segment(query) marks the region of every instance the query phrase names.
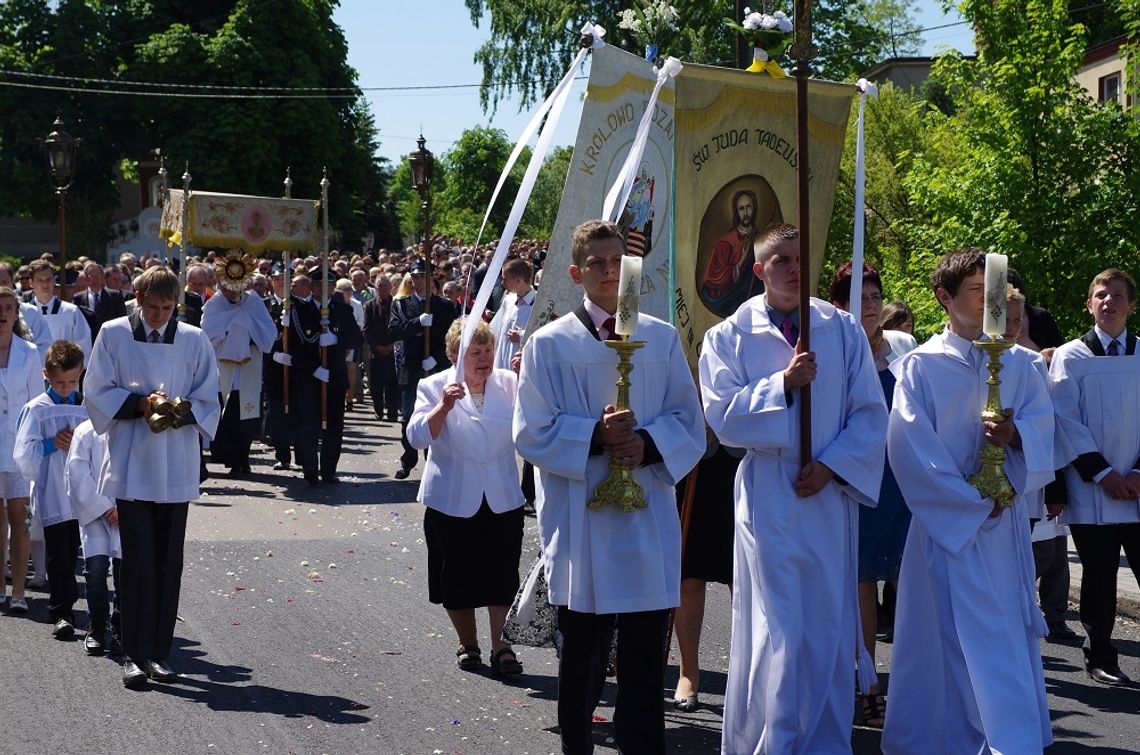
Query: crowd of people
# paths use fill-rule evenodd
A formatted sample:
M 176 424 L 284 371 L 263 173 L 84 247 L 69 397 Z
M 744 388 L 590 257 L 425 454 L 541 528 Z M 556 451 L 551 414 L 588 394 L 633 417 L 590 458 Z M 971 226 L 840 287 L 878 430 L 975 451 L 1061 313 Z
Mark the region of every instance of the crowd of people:
M 1084 568 L 1080 604 L 1087 675 L 1101 685 L 1129 685 L 1112 640 L 1119 552 L 1140 570 L 1140 370 L 1127 320 L 1136 308 L 1135 282 L 1122 270 L 1108 269 L 1090 282 L 1086 305 L 1094 327 L 1066 344 L 1048 313 L 1030 304 L 1016 274 L 1007 289 L 1000 415 L 984 419 L 988 355 L 982 347 L 985 251 L 973 247 L 947 253 L 931 272 L 931 290 L 946 313 L 946 328 L 919 345 L 905 302 L 886 302 L 879 272 L 863 267 L 860 301 L 852 301 L 853 265 L 844 265 L 800 318 L 800 237 L 793 225 L 772 225 L 754 238 L 756 294 L 705 334 L 695 377 L 674 327 L 646 314 L 637 314 L 634 385 L 627 408 L 617 406 L 615 338 L 624 237 L 616 224 L 591 220 L 574 229 L 568 274 L 583 293 L 578 307 L 524 338 L 546 250 L 539 242 L 516 242 L 496 282 L 485 281 L 495 247 L 466 248 L 438 238 L 428 264 L 415 250 L 250 263 L 218 251 L 189 260 L 184 282 L 158 260 L 125 256 L 116 266 L 80 260 L 57 275 L 48 259 L 0 272 L 0 376 L 6 420 L 0 435 L 0 482 L 10 529 L 11 612 L 27 612 L 25 563 L 49 580 L 48 608 L 56 638 L 75 634 L 76 555 L 86 559 L 89 653 L 121 652 L 126 687 L 178 678 L 167 662 L 177 609 L 187 508 L 212 462 L 247 475 L 251 441 L 264 433 L 283 472 L 297 467 L 309 485 L 336 484 L 345 414 L 368 396 L 376 419 L 400 425 L 403 448 L 393 478 L 406 479 L 425 456 L 417 500 L 423 503 L 429 602 L 443 606 L 456 634 L 459 669 L 483 667 L 476 609 L 488 610 L 491 671 L 507 677 L 525 672 L 516 644 L 558 646 L 558 727 L 564 753 L 592 752 L 592 719 L 607 674 L 617 675 L 616 739 L 624 752 L 664 752 L 665 642 L 670 625 L 676 629 L 681 664 L 673 704 L 683 712 L 700 707 L 699 642 L 707 583 L 726 583 L 734 593 L 722 746 L 724 753 L 849 752 L 852 723 L 882 729 L 885 753 L 927 752 L 931 742 L 953 743 L 954 751 L 1038 752 L 1052 742 L 1039 639 L 1068 642 L 1066 538 L 1070 529 Z M 969 482 L 985 447 L 1002 448 L 1013 500 L 996 502 Z M 606 506 L 596 491 L 619 468 L 641 485 L 644 507 Z M 522 581 L 519 562 L 527 508 L 535 512 L 543 553 Z M 875 676 L 876 637 L 893 640 L 890 691 Z M 496 289 L 484 318 L 468 323 L 475 296 L 485 282 Z M 811 386 L 810 442 L 801 458 L 801 395 Z M 810 323 L 812 350 L 799 349 L 802 321 Z

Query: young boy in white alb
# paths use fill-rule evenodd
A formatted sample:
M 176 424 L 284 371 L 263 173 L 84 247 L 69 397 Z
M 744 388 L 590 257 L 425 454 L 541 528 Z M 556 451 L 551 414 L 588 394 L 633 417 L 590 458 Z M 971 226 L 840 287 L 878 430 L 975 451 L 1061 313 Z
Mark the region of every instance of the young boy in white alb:
M 90 626 L 84 641 L 86 651 L 92 655 L 101 655 L 109 647 L 112 656 L 121 652 L 121 619 L 119 611 L 118 590 L 121 559 L 121 547 L 118 525 L 118 513 L 114 499 L 98 493 L 98 480 L 106 455 L 106 436 L 96 433 L 90 420 L 85 420 L 74 431 L 65 469 L 65 487 L 80 525 L 82 546 L 85 560 L 86 596 Z M 107 590 L 108 571 L 112 575 L 116 593 L 112 601 Z
M 81 544 L 79 526 L 64 488 L 64 467 L 74 428 L 88 417 L 77 388 L 83 367 L 83 354 L 79 346 L 69 341 L 57 341 L 48 349 L 43 372 L 48 382 L 47 390 L 26 404 L 19 419 L 14 452 L 15 461 L 21 474 L 32 482 L 31 499 L 35 515 L 43 527 L 49 584 L 49 614 L 53 627 L 53 636 L 61 640 L 70 639 L 74 633 L 75 618 L 73 608 L 78 599 L 78 585 L 75 574 L 75 564 Z

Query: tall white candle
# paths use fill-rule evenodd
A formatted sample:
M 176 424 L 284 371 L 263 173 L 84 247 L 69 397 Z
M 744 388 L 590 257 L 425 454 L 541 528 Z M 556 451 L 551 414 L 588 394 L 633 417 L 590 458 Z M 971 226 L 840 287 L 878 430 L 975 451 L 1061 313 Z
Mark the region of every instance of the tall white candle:
M 642 275 L 642 257 L 624 255 L 621 260 L 618 303 L 615 318 L 615 334 L 633 337 L 636 333 Z
M 985 264 L 985 301 L 983 327 L 983 333 L 998 339 L 1004 335 L 1006 327 L 1008 271 L 1008 258 L 1004 255 L 993 253 L 987 253 Z

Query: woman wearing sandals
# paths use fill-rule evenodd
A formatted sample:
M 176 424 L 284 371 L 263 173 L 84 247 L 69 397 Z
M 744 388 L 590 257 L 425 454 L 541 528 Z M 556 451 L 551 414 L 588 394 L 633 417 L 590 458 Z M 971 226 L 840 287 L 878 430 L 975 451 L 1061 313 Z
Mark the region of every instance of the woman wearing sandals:
M 477 670 L 482 664 L 482 652 L 478 643 L 475 608 L 488 608 L 492 653 L 490 659 L 491 671 L 498 675 L 516 675 L 524 671 L 510 645 L 501 639 L 506 615 L 519 586 L 518 570 L 524 525 L 523 503 L 511 431 L 517 384 L 514 372 L 494 368 L 494 336 L 486 324 L 479 322 L 464 357 L 461 377 L 454 367 L 419 381 L 415 408 L 407 429 L 408 442 L 417 449 L 431 448 L 417 498 L 425 505 L 424 528 L 428 552 L 429 601 L 444 606 L 459 638 L 458 665 L 463 670 Z M 456 321 L 446 334 L 446 352 L 454 364 L 458 356 L 463 320 Z
M 883 479 L 877 508 L 859 507 L 859 605 L 864 645 L 874 659 L 877 628 L 877 582 L 882 581 L 897 586 L 903 551 L 911 518 L 888 461 L 884 468 Z M 895 379 L 888 365 L 903 355 L 884 336 L 879 322 L 883 306 L 881 280 L 876 268 L 865 264 L 861 300 L 861 322 L 868 337 L 888 408 L 892 405 Z M 877 729 L 883 728 L 885 712 L 881 688 L 876 684 L 864 695 L 860 695 L 856 707 L 856 724 Z M 850 299 L 853 266 L 849 261 L 837 270 L 831 286 L 831 303 L 839 308 L 851 312 Z

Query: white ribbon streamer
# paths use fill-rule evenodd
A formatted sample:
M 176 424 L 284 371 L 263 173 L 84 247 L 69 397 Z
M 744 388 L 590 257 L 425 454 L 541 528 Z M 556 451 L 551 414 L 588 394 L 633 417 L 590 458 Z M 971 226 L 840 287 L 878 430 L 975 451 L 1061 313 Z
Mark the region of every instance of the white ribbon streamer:
M 569 69 L 555 89 L 539 109 L 524 131 L 507 162 L 492 197 L 481 227 L 477 246 L 499 193 L 520 154 L 548 111 L 549 115 L 533 151 L 514 203 L 470 313 L 465 320 L 456 367 L 461 380 L 463 375 L 463 360 L 477 324 L 481 321 L 491 294 L 500 276 L 501 270 L 523 214 L 568 98 L 574 73 L 590 51 L 604 46 L 605 28 L 588 22 L 582 29 L 582 34 L 592 36 L 593 40 L 590 47 L 580 49 Z
M 865 79 L 859 79 L 856 85 L 860 92 L 857 126 L 856 160 L 854 198 L 854 223 L 852 269 L 849 309 L 858 322 L 862 321 L 862 288 L 864 263 L 865 187 L 865 147 L 864 124 L 865 103 L 868 97 L 877 97 L 878 93 L 877 86 Z
M 637 169 L 643 156 L 655 108 L 661 89 L 670 78 L 675 78 L 684 67 L 676 57 L 668 57 L 658 71 L 656 82 L 626 159 L 605 199 L 603 207 L 602 217 L 612 222 L 618 222 L 628 200 L 636 175 Z

